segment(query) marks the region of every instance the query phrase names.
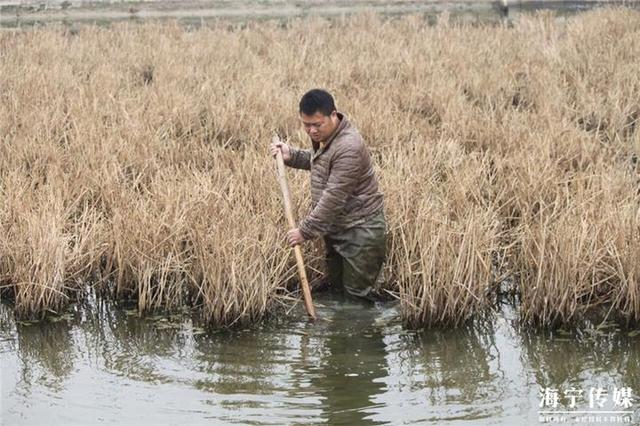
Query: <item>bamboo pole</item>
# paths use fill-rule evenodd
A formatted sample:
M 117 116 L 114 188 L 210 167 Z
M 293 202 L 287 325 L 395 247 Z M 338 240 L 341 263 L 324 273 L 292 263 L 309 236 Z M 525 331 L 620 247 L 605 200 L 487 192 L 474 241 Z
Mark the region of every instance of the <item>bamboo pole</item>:
M 281 151 L 279 149 L 276 155 L 277 175 L 283 196 L 284 208 L 290 230 L 297 227 L 294 218 L 291 203 L 291 199 L 287 181 L 284 162 Z M 310 288 L 306 273 L 300 245 L 293 246 L 293 248 L 301 284 L 306 311 L 311 319 L 315 320 L 316 316 L 312 300 Z M 280 142 L 279 136 L 273 136 L 273 143 Z

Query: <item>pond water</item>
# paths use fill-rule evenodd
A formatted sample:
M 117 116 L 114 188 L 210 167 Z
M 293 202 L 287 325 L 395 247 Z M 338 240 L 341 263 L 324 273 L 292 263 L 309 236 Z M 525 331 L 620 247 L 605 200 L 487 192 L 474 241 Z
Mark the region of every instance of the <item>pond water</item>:
M 245 329 L 206 332 L 188 315 L 139 318 L 135 311 L 94 300 L 74 308 L 56 321 L 30 324 L 16 323 L 9 307 L 0 305 L 0 340 L 1 392 L 0 423 L 7 425 L 81 425 L 104 424 L 132 425 L 201 424 L 318 424 L 341 425 L 394 424 L 474 425 L 495 424 L 541 424 L 555 416 L 566 424 L 637 424 L 640 402 L 635 395 L 640 389 L 640 335 L 612 327 L 573 333 L 528 332 L 519 328 L 513 306 L 505 303 L 493 317 L 458 329 L 414 331 L 403 329 L 394 303 L 371 305 L 323 292 L 315 297 L 319 322 L 309 323 L 300 305 L 287 316 Z M 600 416 L 600 422 L 586 422 L 586 416 Z

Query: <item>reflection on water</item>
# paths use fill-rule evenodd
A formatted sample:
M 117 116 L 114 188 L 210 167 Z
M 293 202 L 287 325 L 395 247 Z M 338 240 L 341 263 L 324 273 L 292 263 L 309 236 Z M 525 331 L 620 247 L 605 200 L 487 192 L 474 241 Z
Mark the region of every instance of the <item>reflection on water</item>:
M 612 331 L 607 334 L 579 339 L 571 337 L 546 337 L 538 335 L 529 336 L 523 343 L 527 359 L 535 375 L 535 381 L 545 386 L 551 386 L 564 389 L 572 387 L 584 390 L 585 394 L 593 387 L 601 386 L 610 392 L 616 387 L 630 387 L 636 394 L 640 392 L 640 341 L 638 337 L 630 338 L 624 333 L 617 331 Z M 640 400 L 636 400 L 635 409 L 640 408 Z
M 187 315 L 140 319 L 131 311 L 93 300 L 61 321 L 27 325 L 15 324 L 8 308 L 0 305 L 1 420 L 8 424 L 328 424 L 332 425 L 381 424 L 538 424 L 541 387 L 588 389 L 597 386 L 611 389 L 624 386 L 640 392 L 640 339 L 621 332 L 575 336 L 567 334 L 525 333 L 516 327 L 514 310 L 507 306 L 491 320 L 455 330 L 403 331 L 394 305 L 371 306 L 330 294 L 317 295 L 319 322 L 309 324 L 301 307 L 295 316 L 243 330 L 203 332 Z M 558 408 L 568 408 L 565 400 Z

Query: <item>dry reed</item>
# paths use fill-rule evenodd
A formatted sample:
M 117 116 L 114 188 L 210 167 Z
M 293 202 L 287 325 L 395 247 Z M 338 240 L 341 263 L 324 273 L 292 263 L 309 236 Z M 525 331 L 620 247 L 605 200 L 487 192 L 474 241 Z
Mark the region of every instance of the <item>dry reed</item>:
M 521 298 L 521 317 L 527 323 L 547 325 L 577 321 L 594 306 L 605 306 L 622 321 L 637 322 L 640 318 L 638 255 L 640 251 L 639 192 L 637 158 L 640 153 L 640 77 L 640 17 L 637 12 L 621 9 L 591 12 L 562 22 L 547 13 L 523 18 L 512 27 L 457 25 L 443 16 L 435 27 L 416 15 L 391 20 L 368 14 L 331 20 L 312 18 L 282 22 L 231 24 L 223 22 L 193 32 L 171 24 L 87 26 L 71 33 L 62 27 L 0 32 L 0 283 L 20 316 L 38 316 L 61 309 L 90 283 L 113 297 L 137 299 L 140 312 L 194 304 L 213 325 L 255 320 L 292 299 L 285 285 L 296 275 L 283 236 L 282 208 L 266 147 L 274 130 L 298 147 L 308 144 L 297 122 L 295 106 L 300 95 L 312 86 L 332 89 L 340 106 L 361 130 L 376 160 L 385 196 L 390 238 L 386 288 L 399 294 L 405 323 L 415 326 L 461 323 L 491 308 L 498 276 L 513 275 Z M 308 184 L 306 174 L 293 172 L 289 174 L 300 217 L 307 210 Z M 319 269 L 317 255 L 311 265 Z

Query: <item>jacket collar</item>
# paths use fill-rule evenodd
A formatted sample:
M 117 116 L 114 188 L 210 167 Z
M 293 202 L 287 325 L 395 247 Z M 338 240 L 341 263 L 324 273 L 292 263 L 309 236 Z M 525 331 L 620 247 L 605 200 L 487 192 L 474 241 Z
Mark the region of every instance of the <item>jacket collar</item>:
M 320 152 L 324 152 L 338 135 L 347 127 L 350 125 L 348 119 L 341 113 L 337 111 L 337 115 L 340 121 L 337 127 L 324 144 Z M 320 149 L 320 143 L 312 141 L 313 151 L 319 154 L 318 150 Z

